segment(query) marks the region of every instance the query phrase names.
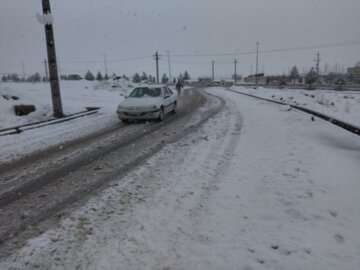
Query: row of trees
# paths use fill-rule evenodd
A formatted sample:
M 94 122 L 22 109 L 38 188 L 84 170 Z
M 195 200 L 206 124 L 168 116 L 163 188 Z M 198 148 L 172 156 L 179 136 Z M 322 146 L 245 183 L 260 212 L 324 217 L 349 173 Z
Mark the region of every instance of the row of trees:
M 47 81 L 48 79 L 44 77 L 41 76 L 40 73 L 37 72 L 27 77 L 21 77 L 17 74 L 15 73 L 1 76 L 1 80 L 3 82 L 36 82 Z M 89 71 L 85 74 L 84 79 L 91 81 L 97 80 L 100 81 L 105 80 L 109 80 L 109 76 L 106 74 L 103 76 L 101 72 L 98 72 L 95 77 L 91 71 Z M 61 80 L 82 80 L 83 78 L 81 75 L 77 74 L 71 74 L 67 75 L 62 75 L 60 76 Z
M 95 76 L 89 69 L 83 77 L 81 75 L 77 74 L 61 75 L 60 78 L 62 80 L 80 80 L 84 79 L 89 81 L 93 81 L 98 80 L 96 81 L 110 80 L 108 74 L 103 75 L 100 71 Z M 47 78 L 41 76 L 37 71 L 36 73 L 32 75 L 25 78 L 21 77 L 15 73 L 2 76 L 1 80 L 4 82 L 34 82 L 47 81 Z M 155 83 L 157 79 L 153 75 L 142 72 L 142 74 L 136 73 L 133 75 L 132 80 L 135 83 L 146 82 Z M 190 75 L 188 71 L 184 71 L 184 73 L 180 73 L 178 77 L 173 79 L 175 83 L 177 79 L 178 80 L 186 81 L 191 79 Z M 161 78 L 161 83 L 165 84 L 168 83 L 170 79 L 166 73 L 164 73 Z M 112 78 L 120 79 L 121 78 L 128 80 L 130 80 L 126 75 L 118 76 L 114 73 L 112 76 Z
M 350 81 L 348 74 L 334 73 L 329 73 L 325 75 L 321 75 L 317 73 L 315 69 L 313 68 L 307 73 L 301 76 L 298 69 L 295 65 L 288 75 L 274 76 L 266 76 L 266 84 L 273 84 L 283 86 L 290 84 L 295 84 L 300 83 L 306 85 L 308 89 L 314 89 L 317 84 L 325 83 L 326 84 L 332 84 L 340 87 L 346 84 L 346 81 Z
M 12 74 L 4 75 L 1 77 L 1 81 L 4 82 L 34 82 L 47 81 L 47 78 L 43 77 L 38 73 L 36 73 L 27 77 L 20 77 L 18 74 L 14 73 Z
M 144 72 L 140 75 L 139 73 L 135 73 L 132 78 L 132 80 L 134 83 L 147 82 L 155 83 L 156 82 L 156 78 L 153 76 L 152 75 L 148 75 Z M 190 75 L 188 71 L 184 71 L 184 73 L 180 73 L 178 77 L 176 78 L 174 78 L 173 82 L 176 82 L 176 80 L 186 81 L 191 79 Z M 167 74 L 165 73 L 164 73 L 161 78 L 161 83 L 164 84 L 169 83 L 170 80 Z
M 95 77 L 91 71 L 89 71 L 85 74 L 84 78 L 85 80 L 92 81 L 96 80 L 98 81 L 109 80 L 109 78 L 108 74 L 106 74 L 103 76 L 101 72 L 98 72 Z

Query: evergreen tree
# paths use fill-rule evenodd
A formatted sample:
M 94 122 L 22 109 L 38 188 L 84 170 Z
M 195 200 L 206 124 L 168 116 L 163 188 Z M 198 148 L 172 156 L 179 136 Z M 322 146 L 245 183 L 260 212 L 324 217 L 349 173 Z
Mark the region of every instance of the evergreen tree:
M 1 80 L 3 81 L 1 82 L 7 82 L 8 81 L 8 77 L 5 75 L 3 75 Z
M 143 81 L 147 81 L 148 80 L 148 76 L 147 75 L 144 71 L 141 76 L 141 80 Z
M 141 82 L 141 78 L 139 74 L 137 73 L 135 73 L 132 80 L 134 84 L 135 83 L 140 83 Z
M 169 79 L 166 73 L 164 73 L 161 80 L 162 84 L 167 84 L 169 80 Z
M 290 74 L 289 75 L 290 79 L 293 80 L 298 80 L 300 77 L 299 72 L 297 66 L 294 66 L 291 70 Z
M 19 76 L 17 75 L 19 74 L 14 73 L 8 76 L 8 80 L 12 81 L 13 82 L 19 82 L 20 80 Z
M 32 75 L 26 80 L 29 82 L 40 82 L 41 80 L 41 75 L 38 73 L 36 73 Z
M 85 76 L 85 80 L 92 81 L 96 80 L 95 79 L 94 75 L 89 71 L 88 71 Z
M 104 80 L 109 80 L 109 77 L 107 73 L 106 73 L 104 77 Z
M 317 81 L 318 80 L 318 76 L 315 70 L 313 69 L 315 68 L 311 68 L 310 72 L 306 75 L 305 80 L 306 84 L 308 85 L 308 89 L 310 90 L 314 89 L 314 85 Z
M 186 69 L 183 76 L 183 80 L 186 80 L 184 81 L 189 80 L 191 79 L 191 78 L 187 70 Z
M 102 81 L 103 80 L 103 76 L 102 76 L 101 72 L 98 72 L 96 78 L 97 81 Z

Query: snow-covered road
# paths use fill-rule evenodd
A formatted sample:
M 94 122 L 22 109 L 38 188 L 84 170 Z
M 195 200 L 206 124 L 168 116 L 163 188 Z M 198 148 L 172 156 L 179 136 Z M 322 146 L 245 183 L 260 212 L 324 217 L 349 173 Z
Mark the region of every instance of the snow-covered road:
M 26 246 L 12 256 L 0 262 L 0 269 L 229 269 L 249 270 L 254 269 L 360 269 L 360 218 L 359 201 L 360 183 L 359 178 L 360 142 L 358 137 L 320 120 L 312 122 L 308 115 L 292 111 L 283 111 L 281 107 L 228 92 L 221 88 L 214 88 L 207 91 L 225 99 L 227 104 L 223 111 L 203 125 L 201 129 L 166 147 L 147 161 L 145 165 L 134 170 L 96 197 L 91 198 L 85 205 L 76 210 L 57 227 L 28 242 Z

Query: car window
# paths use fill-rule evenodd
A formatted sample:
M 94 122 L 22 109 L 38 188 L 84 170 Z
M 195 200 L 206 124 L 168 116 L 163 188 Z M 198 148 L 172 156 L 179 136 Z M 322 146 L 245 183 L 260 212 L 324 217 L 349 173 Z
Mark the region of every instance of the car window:
M 154 88 L 142 87 L 138 87 L 133 90 L 129 96 L 130 97 L 136 98 L 149 97 L 159 97 L 161 94 L 161 88 Z
M 166 89 L 169 91 L 170 95 L 173 95 L 173 93 L 171 89 L 169 88 Z
M 171 96 L 171 93 L 168 88 L 164 88 L 165 94 L 165 96 Z

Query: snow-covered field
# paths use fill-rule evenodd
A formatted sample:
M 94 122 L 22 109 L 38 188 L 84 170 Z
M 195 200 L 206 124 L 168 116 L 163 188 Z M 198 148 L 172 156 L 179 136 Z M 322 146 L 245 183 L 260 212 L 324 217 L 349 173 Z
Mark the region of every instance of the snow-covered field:
M 45 120 L 50 118 L 52 114 L 52 108 L 50 87 L 49 83 L 0 83 L 0 129 L 31 122 Z M 86 107 L 101 107 L 103 111 L 110 112 L 114 112 L 118 103 L 123 99 L 123 95 L 127 93 L 133 86 L 132 82 L 121 81 L 118 88 L 111 88 L 112 84 L 108 82 L 70 81 L 61 81 L 61 88 L 62 100 L 65 114 L 70 114 L 85 110 Z M 13 109 L 15 104 L 27 104 L 36 105 L 37 111 L 26 116 L 15 116 Z M 18 97 L 18 100 L 12 100 L 12 96 Z
M 360 269 L 360 217 L 359 202 L 360 183 L 359 178 L 360 144 L 359 137 L 321 120 L 311 121 L 308 115 L 294 111 L 285 111 L 278 105 L 235 94 L 220 88 L 212 88 L 209 92 L 224 97 L 227 103 L 225 110 L 205 124 L 201 129 L 177 142 L 169 145 L 138 168 L 75 211 L 57 227 L 28 242 L 24 248 L 0 263 L 0 269 L 157 269 L 165 270 L 186 269 L 229 269 L 252 270 L 262 269 L 287 270 L 303 269 L 322 270 L 336 269 L 351 270 Z
M 311 91 L 307 90 L 287 89 L 271 89 L 260 87 L 256 89 L 244 87 L 234 87 L 231 89 L 238 91 L 267 98 L 273 99 L 284 102 L 305 107 L 328 115 L 346 122 L 356 125 L 360 127 L 360 91 L 345 91 L 321 90 L 317 90 Z
M 117 125 L 119 121 L 115 112 L 118 104 L 123 100 L 125 95 L 135 86 L 130 82 L 121 79 L 117 88 L 111 88 L 112 84 L 103 82 L 73 81 L 61 81 L 61 89 L 64 112 L 68 114 L 84 111 L 86 107 L 102 107 L 97 114 L 52 126 L 44 127 L 25 132 L 17 135 L 5 136 L 0 137 L 0 162 L 6 162 L 18 158 L 35 151 L 44 149 L 52 145 L 56 145 L 79 138 L 86 135 L 111 126 Z M 14 126 L 36 121 L 50 119 L 52 114 L 52 108 L 50 91 L 50 87 L 48 83 L 0 83 L 0 129 Z M 32 104 L 36 106 L 37 111 L 26 116 L 20 117 L 14 115 L 13 106 L 16 104 Z M 11 99 L 12 95 L 18 97 L 18 100 Z M 10 97 L 10 99 L 6 99 L 2 96 Z

